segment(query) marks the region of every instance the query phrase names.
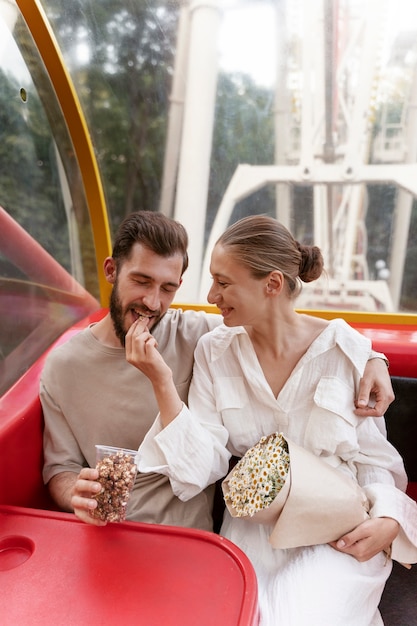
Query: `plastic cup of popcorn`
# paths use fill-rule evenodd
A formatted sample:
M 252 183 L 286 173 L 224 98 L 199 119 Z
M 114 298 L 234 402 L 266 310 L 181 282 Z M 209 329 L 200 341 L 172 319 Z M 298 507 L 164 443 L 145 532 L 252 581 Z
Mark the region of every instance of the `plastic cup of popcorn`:
M 137 452 L 132 450 L 101 445 L 96 445 L 96 468 L 99 473 L 98 481 L 102 485 L 102 489 L 95 497 L 97 501 L 97 507 L 90 514 L 95 518 L 109 522 L 120 522 L 125 520 L 126 516 L 126 510 L 131 492 L 136 478 L 137 470 L 135 459 Z

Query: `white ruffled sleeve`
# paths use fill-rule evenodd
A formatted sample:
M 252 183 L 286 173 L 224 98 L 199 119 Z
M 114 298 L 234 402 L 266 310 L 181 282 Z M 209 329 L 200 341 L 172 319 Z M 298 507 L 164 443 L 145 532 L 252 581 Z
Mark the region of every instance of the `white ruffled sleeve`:
M 383 517 L 389 517 L 396 520 L 400 524 L 401 528 L 399 533 L 392 545 L 392 550 L 391 555 L 394 560 L 404 564 L 417 563 L 417 503 L 403 492 L 392 485 L 384 484 L 368 484 L 364 489 L 370 504 L 370 518 Z
M 138 451 L 137 458 L 139 472 L 155 472 L 168 476 L 175 495 L 184 501 L 193 497 L 208 486 L 227 474 L 229 460 L 231 455 L 226 448 L 228 436 L 226 429 L 220 425 L 216 428 L 207 428 L 200 424 L 192 415 L 188 408 L 184 405 L 179 415 L 165 428 L 161 427 L 159 415 L 145 437 Z

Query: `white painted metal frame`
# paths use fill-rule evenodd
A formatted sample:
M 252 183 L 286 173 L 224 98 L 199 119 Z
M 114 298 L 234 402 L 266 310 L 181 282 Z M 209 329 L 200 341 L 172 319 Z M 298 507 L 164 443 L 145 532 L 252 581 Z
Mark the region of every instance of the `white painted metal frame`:
M 353 169 L 349 166 L 346 171 L 344 163 L 340 165 L 326 164 L 315 164 L 307 171 L 301 166 L 261 166 L 239 165 L 235 172 L 225 193 L 212 229 L 203 263 L 198 300 L 204 302 L 211 283 L 209 274 L 210 254 L 215 242 L 226 227 L 235 204 L 249 195 L 269 184 L 285 183 L 302 184 L 334 184 L 355 185 L 371 183 L 394 184 L 417 197 L 417 163 L 411 164 L 379 165 L 359 165 Z
M 414 132 L 409 142 L 407 163 L 369 165 L 376 81 L 379 74 L 380 52 L 387 0 L 365 0 L 356 14 L 339 17 L 338 10 L 349 11 L 349 3 L 341 3 L 337 0 L 277 0 L 278 65 L 275 106 L 275 165 L 265 166 L 239 165 L 231 180 L 218 211 L 203 258 L 205 223 L 217 77 L 217 36 L 223 11 L 245 1 L 223 2 L 219 0 L 182 0 L 177 59 L 173 85 L 165 168 L 160 210 L 184 223 L 190 236 L 190 265 L 177 298 L 183 301 L 205 301 L 210 282 L 209 259 L 214 243 L 227 226 L 236 203 L 266 185 L 276 184 L 276 216 L 290 226 L 291 213 L 289 184 L 313 185 L 314 241 L 323 251 L 332 279 L 345 283 L 353 278 L 370 279 L 365 248 L 357 242 L 366 242 L 366 183 L 396 184 L 400 189 L 396 217 L 389 283 L 394 306 L 398 307 L 411 210 L 411 194 L 417 196 L 417 109 L 409 115 L 407 137 Z M 295 14 L 300 44 L 290 60 L 286 57 L 288 27 Z M 329 52 L 325 29 L 329 27 L 329 11 L 332 11 L 330 27 L 335 28 L 333 45 L 337 52 L 330 68 L 325 62 Z M 300 133 L 300 144 L 297 155 L 292 144 L 292 130 Z M 301 101 L 301 116 L 297 118 L 291 108 L 291 101 Z M 288 71 L 298 72 L 297 85 L 288 85 Z M 417 101 L 417 83 L 410 91 L 410 97 Z M 342 199 L 334 207 L 335 189 Z M 346 25 L 346 32 L 340 32 L 341 24 Z

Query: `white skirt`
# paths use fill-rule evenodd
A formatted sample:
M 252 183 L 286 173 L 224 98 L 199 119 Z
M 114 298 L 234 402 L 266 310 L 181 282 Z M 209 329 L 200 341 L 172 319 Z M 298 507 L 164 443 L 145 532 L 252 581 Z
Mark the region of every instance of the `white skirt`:
M 251 560 L 257 575 L 259 603 L 261 615 L 260 626 L 382 626 L 383 622 L 379 612 L 378 607 L 385 584 L 392 568 L 392 561 L 386 559 L 385 554 L 381 553 L 368 561 L 361 563 L 351 556 L 338 552 L 329 545 L 295 548 L 284 550 L 272 548 L 268 540 L 270 528 L 237 518 L 232 518 L 226 510 L 222 527 L 221 534 L 240 547 Z

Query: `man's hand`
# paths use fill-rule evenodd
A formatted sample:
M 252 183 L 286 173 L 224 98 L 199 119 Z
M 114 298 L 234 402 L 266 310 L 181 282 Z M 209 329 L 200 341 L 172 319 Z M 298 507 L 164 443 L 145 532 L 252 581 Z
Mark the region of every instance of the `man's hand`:
M 87 523 L 99 526 L 105 526 L 107 522 L 99 519 L 93 518 L 90 513 L 97 507 L 97 501 L 94 496 L 100 492 L 102 487 L 98 481 L 98 470 L 94 468 L 83 468 L 80 473 L 72 489 L 71 503 L 75 515 L 81 520 Z
M 342 537 L 337 541 L 329 543 L 332 547 L 341 552 L 349 554 L 361 562 L 367 561 L 383 550 L 389 554 L 391 545 L 398 534 L 400 528 L 398 523 L 395 519 L 382 517 L 367 520 L 361 524 L 352 531 Z
M 155 338 L 149 331 L 147 326 L 148 322 L 147 318 L 138 318 L 131 326 L 126 335 L 125 342 L 125 346 L 126 360 L 137 368 L 151 380 L 152 384 L 158 384 L 172 377 L 172 372 L 157 349 L 158 345 Z
M 147 320 L 139 319 L 132 324 L 126 335 L 125 346 L 126 360 L 131 364 L 138 368 L 143 374 L 147 376 L 152 384 L 159 410 L 159 416 L 163 427 L 167 426 L 181 411 L 183 404 L 173 381 L 173 375 L 171 370 L 157 349 L 157 342 L 147 328 Z
M 83 468 L 79 474 L 70 471 L 66 471 L 59 473 L 52 477 L 48 484 L 49 491 L 53 499 L 62 510 L 73 513 L 80 519 L 88 523 L 101 526 L 107 523 L 94 518 L 88 512 L 97 508 L 97 502 L 94 496 L 100 492 L 101 486 L 97 480 L 99 471 L 94 468 Z
M 357 398 L 355 404 L 356 405 L 355 414 L 360 417 L 379 417 L 383 416 L 389 406 L 395 398 L 388 369 L 384 360 L 379 358 L 375 358 L 368 360 L 363 377 L 360 382 L 360 386 Z

